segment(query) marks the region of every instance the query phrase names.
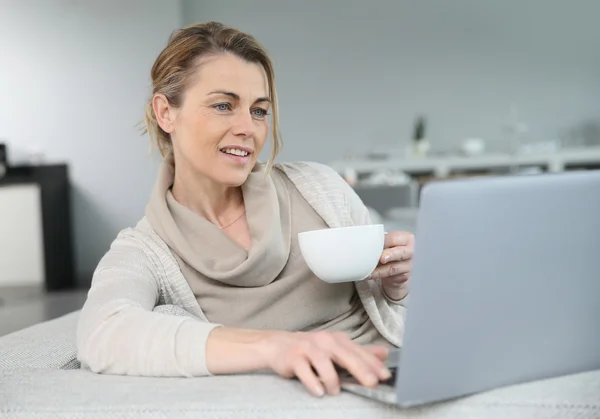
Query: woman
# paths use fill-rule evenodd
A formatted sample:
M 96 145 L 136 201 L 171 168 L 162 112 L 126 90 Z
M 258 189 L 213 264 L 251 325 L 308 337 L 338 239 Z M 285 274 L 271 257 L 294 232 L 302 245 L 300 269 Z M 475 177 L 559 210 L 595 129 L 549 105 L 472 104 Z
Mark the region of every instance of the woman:
M 414 238 L 406 232 L 391 232 L 387 236 L 381 262 L 369 280 L 352 283 L 329 284 L 317 279 L 304 262 L 298 248 L 297 235 L 300 231 L 369 223 L 368 212 L 353 191 L 337 174 L 323 165 L 304 163 L 272 164 L 280 145 L 275 84 L 271 59 L 253 37 L 212 21 L 175 31 L 152 67 L 153 96 L 147 106 L 145 118 L 147 130 L 165 157 L 144 217 L 134 228 L 122 230 L 98 266 L 78 325 L 77 338 L 80 362 L 97 373 L 161 376 L 194 376 L 235 373 L 269 369 L 285 377 L 296 377 L 315 395 L 338 394 L 340 387 L 334 364 L 346 369 L 365 386 L 374 386 L 391 375 L 384 365 L 388 347 L 401 345 L 404 306 Z M 271 113 L 272 155 L 266 166 L 256 161 L 267 139 Z

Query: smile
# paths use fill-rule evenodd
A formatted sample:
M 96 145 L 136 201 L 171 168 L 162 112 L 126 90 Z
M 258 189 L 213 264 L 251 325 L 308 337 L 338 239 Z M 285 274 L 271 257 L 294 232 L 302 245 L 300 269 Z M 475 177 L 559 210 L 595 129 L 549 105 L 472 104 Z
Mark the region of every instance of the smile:
M 220 151 L 226 154 L 228 154 L 243 157 L 248 156 L 250 153 L 247 151 L 236 148 L 223 148 L 225 149 L 221 149 Z

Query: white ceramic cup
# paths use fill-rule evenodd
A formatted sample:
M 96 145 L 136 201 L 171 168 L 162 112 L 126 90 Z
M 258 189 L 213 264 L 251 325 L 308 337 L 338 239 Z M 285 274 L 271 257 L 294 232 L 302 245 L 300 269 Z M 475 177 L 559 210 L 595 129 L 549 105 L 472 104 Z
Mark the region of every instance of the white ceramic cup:
M 317 277 L 326 282 L 333 283 L 359 281 L 364 279 L 371 274 L 378 264 L 384 247 L 385 234 L 383 224 L 356 226 L 349 227 L 322 229 L 299 233 L 298 239 L 301 252 L 308 266 Z

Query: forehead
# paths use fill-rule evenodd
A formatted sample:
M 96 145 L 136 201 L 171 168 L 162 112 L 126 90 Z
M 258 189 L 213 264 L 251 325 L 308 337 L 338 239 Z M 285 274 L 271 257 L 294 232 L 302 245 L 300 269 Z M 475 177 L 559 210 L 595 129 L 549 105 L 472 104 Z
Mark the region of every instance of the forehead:
M 222 54 L 201 60 L 196 71 L 195 83 L 190 88 L 199 92 L 208 93 L 215 90 L 226 90 L 234 92 L 242 97 L 247 96 L 251 99 L 268 96 L 268 82 L 266 74 L 264 70 L 260 64 L 247 62 L 231 54 Z

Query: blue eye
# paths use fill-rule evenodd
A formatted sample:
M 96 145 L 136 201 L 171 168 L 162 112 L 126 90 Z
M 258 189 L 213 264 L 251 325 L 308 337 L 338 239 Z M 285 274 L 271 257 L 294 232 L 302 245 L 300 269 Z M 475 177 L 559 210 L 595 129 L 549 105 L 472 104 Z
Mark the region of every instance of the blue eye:
M 257 118 L 261 119 L 265 118 L 268 114 L 268 113 L 265 109 L 259 108 L 255 108 L 257 109 L 253 109 L 252 112 L 253 116 L 257 117 Z
M 231 105 L 227 103 L 221 103 L 213 106 L 213 107 L 219 111 L 227 111 L 231 109 Z

